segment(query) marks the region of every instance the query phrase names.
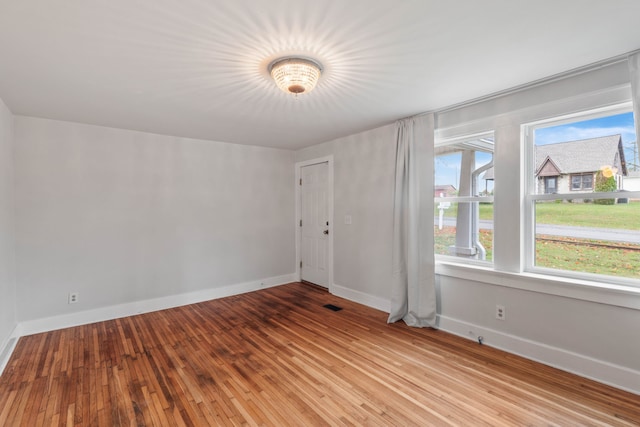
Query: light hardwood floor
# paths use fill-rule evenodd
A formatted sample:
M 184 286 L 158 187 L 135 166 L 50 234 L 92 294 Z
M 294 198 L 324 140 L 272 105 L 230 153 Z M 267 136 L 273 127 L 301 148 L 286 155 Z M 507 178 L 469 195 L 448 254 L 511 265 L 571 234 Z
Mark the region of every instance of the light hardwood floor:
M 491 425 L 640 425 L 640 397 L 439 331 L 410 328 L 401 323 L 386 325 L 386 314 L 331 295 L 315 287 L 296 283 L 223 299 L 21 338 L 0 381 L 0 425 L 5 426 L 108 426 L 141 425 L 171 426 L 242 425 L 381 425 L 388 426 Z M 334 312 L 322 307 L 328 303 L 343 307 L 342 311 Z

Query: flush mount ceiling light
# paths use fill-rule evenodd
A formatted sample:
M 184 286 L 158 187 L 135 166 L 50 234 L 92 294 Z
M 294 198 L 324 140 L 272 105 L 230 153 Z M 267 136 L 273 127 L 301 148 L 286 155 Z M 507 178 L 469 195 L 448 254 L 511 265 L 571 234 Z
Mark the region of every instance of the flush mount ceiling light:
M 269 72 L 279 88 L 285 92 L 295 95 L 312 91 L 316 85 L 322 70 L 320 64 L 310 59 L 297 57 L 279 58 L 269 65 Z

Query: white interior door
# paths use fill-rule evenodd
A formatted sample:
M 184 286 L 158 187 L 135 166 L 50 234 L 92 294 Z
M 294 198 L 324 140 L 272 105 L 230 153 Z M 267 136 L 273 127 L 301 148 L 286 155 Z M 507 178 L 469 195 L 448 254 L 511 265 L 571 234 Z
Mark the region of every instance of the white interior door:
M 328 196 L 329 192 L 328 169 L 328 162 L 301 167 L 301 199 L 301 243 L 301 279 L 325 287 L 329 288 L 329 211 Z

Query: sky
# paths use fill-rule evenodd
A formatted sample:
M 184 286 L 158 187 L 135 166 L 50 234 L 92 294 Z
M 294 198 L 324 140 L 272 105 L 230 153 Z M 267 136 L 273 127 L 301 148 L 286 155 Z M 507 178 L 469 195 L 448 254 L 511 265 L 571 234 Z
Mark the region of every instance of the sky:
M 536 144 L 541 145 L 578 140 L 610 135 L 621 134 L 624 146 L 636 141 L 634 122 L 632 112 L 621 114 L 563 125 L 537 129 L 535 134 Z
M 625 153 L 625 159 L 630 169 L 633 167 L 634 160 L 636 165 L 640 162 L 637 147 L 634 157 L 634 150 L 636 139 L 633 111 L 612 116 L 545 128 L 537 129 L 535 133 L 536 145 L 540 145 L 579 140 L 611 135 L 620 134 L 622 138 L 622 142 Z
M 612 116 L 537 129 L 535 133 L 536 145 L 542 145 L 619 134 L 621 135 L 627 163 L 631 169 L 634 160 L 633 147 L 636 140 L 633 112 L 629 112 Z M 455 154 L 435 159 L 435 185 L 442 185 L 450 184 L 458 188 L 458 177 L 460 165 L 460 154 Z M 490 155 L 479 153 L 477 159 L 477 167 L 489 161 Z M 640 164 L 640 154 L 636 154 L 635 159 Z M 484 182 L 479 186 L 484 190 Z

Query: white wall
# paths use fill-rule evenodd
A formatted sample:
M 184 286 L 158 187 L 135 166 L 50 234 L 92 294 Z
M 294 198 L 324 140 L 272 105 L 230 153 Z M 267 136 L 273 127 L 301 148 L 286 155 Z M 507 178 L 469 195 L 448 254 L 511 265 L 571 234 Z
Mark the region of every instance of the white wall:
M 16 326 L 16 309 L 15 304 L 16 294 L 14 248 L 14 207 L 13 184 L 13 145 L 12 141 L 13 125 L 13 116 L 0 98 L 0 355 L 8 342 L 11 334 Z M 1 372 L 2 357 L 0 356 L 0 370 Z
M 640 310 L 552 295 L 542 292 L 534 292 L 488 283 L 440 275 L 439 282 L 441 303 L 440 314 L 446 318 L 446 327 L 466 336 L 471 330 L 475 336 L 483 335 L 487 344 L 508 349 L 526 355 L 533 347 L 527 346 L 526 340 L 534 344 L 539 354 L 527 354 L 531 357 L 558 365 L 556 360 L 544 360 L 543 345 L 558 351 L 574 353 L 586 359 L 590 358 L 636 371 L 640 371 L 640 344 L 638 338 L 638 326 L 640 322 Z M 506 321 L 495 319 L 495 304 L 506 306 Z M 636 384 L 636 390 L 640 393 L 640 384 Z
M 305 149 L 296 152 L 296 161 L 300 162 L 332 154 L 334 158 L 334 273 L 335 294 L 347 297 L 359 296 L 365 299 L 360 301 L 372 306 L 388 310 L 389 291 L 388 286 L 391 276 L 391 245 L 393 212 L 392 208 L 395 159 L 394 125 L 389 125 L 384 127 L 339 139 Z M 352 216 L 352 224 L 345 225 L 345 215 Z
M 293 153 L 289 151 L 173 137 L 65 122 L 17 116 L 15 120 L 16 204 L 17 311 L 20 322 L 143 300 L 193 292 L 289 274 L 295 272 L 294 222 Z M 80 293 L 80 303 L 69 305 L 66 298 L 71 291 Z

